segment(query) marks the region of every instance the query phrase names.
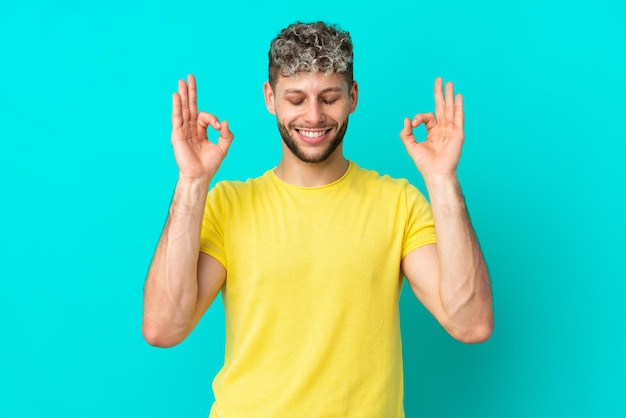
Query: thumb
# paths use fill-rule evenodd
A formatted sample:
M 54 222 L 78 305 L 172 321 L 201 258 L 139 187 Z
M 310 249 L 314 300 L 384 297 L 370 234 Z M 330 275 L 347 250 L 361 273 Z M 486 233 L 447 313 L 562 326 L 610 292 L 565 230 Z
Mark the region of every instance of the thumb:
M 406 142 L 414 142 L 415 140 L 413 133 L 413 129 L 412 122 L 409 118 L 405 118 L 404 120 L 404 124 L 403 128 L 400 132 L 400 137 L 406 145 Z
M 216 144 L 222 148 L 225 154 L 230 146 L 234 138 L 234 134 L 231 131 L 229 127 L 229 123 L 225 120 L 219 124 L 220 132 L 220 136 Z

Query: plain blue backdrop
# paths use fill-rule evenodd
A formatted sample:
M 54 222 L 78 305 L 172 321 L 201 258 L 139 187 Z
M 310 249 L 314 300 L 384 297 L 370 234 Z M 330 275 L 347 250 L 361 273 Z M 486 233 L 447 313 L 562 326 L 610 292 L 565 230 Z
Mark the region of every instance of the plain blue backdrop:
M 336 22 L 351 32 L 355 45 L 355 78 L 360 82 L 360 102 L 345 139 L 346 155 L 363 166 L 410 180 L 424 191 L 422 180 L 397 137 L 404 117 L 433 109 L 432 84 L 437 75 L 453 81 L 466 103 L 466 142 L 459 173 L 470 211 L 492 273 L 497 327 L 489 342 L 474 347 L 453 341 L 406 290 L 401 301 L 407 417 L 626 417 L 626 303 L 624 179 L 626 98 L 626 6 L 619 0 L 573 1 L 387 1 L 379 3 L 328 1 L 309 2 L 111 1 L 59 1 L 3 2 L 0 7 L 1 100 L 0 105 L 0 177 L 2 198 L 0 224 L 0 417 L 206 417 L 212 400 L 211 381 L 222 363 L 224 336 L 222 302 L 216 301 L 192 335 L 180 346 L 167 350 L 150 347 L 141 338 L 142 289 L 146 271 L 166 216 L 177 175 L 169 140 L 170 98 L 178 80 L 193 72 L 198 78 L 200 107 L 230 121 L 236 138 L 218 179 L 246 179 L 276 165 L 281 147 L 274 119 L 265 109 L 262 97 L 269 43 L 279 30 L 295 20 Z

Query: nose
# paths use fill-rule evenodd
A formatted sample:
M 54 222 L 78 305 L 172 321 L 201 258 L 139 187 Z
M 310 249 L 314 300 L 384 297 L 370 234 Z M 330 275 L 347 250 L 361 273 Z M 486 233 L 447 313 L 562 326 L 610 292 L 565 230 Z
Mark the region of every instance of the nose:
M 305 113 L 304 118 L 307 123 L 316 124 L 322 122 L 324 118 L 321 107 L 318 101 L 310 101 L 307 106 Z

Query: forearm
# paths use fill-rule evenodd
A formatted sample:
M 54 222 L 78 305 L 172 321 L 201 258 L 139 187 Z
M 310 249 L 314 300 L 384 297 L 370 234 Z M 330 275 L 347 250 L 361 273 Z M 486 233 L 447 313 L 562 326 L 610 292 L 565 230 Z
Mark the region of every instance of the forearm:
M 479 341 L 488 338 L 493 327 L 493 313 L 491 287 L 487 267 L 475 233 L 470 221 L 464 198 L 457 177 L 425 177 L 425 182 L 429 193 L 436 231 L 440 277 L 439 288 L 442 306 L 448 317 L 462 339 L 471 341 L 475 340 Z
M 198 262 L 200 233 L 208 185 L 207 181 L 198 181 L 192 182 L 179 180 L 174 193 L 167 221 L 155 252 L 146 281 L 144 293 L 144 334 L 147 340 L 155 345 L 172 345 L 178 343 L 185 336 L 196 309 L 198 297 L 198 280 L 197 268 Z

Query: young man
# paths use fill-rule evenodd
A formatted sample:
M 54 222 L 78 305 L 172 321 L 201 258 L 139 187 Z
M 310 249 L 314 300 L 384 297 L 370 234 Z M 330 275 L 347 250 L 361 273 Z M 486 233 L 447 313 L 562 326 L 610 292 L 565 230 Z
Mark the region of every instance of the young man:
M 452 83 L 443 88 L 441 78 L 435 81 L 435 114 L 419 114 L 405 121 L 400 136 L 426 183 L 432 206 L 407 180 L 396 180 L 361 168 L 343 156 L 342 143 L 350 115 L 358 104 L 358 85 L 353 80 L 352 44 L 348 32 L 319 23 L 290 25 L 272 41 L 269 56 L 269 80 L 264 87 L 266 106 L 277 119 L 283 152 L 280 164 L 260 177 L 243 182 L 221 182 L 206 192 L 234 138 L 227 122 L 197 109 L 195 77 L 179 81 L 178 92 L 173 95 L 172 142 L 180 174 L 168 218 L 146 281 L 143 332 L 149 344 L 166 347 L 178 344 L 190 333 L 221 289 L 226 315 L 226 354 L 223 368 L 214 380 L 215 401 L 210 417 L 404 417 L 401 349 L 398 302 L 404 276 L 417 297 L 453 337 L 470 344 L 487 340 L 494 326 L 489 275 L 464 203 L 456 173 L 464 137 L 462 96 L 454 96 Z M 424 122 L 428 132 L 426 141 L 417 143 L 411 131 Z M 208 127 L 220 132 L 216 144 L 207 140 Z

